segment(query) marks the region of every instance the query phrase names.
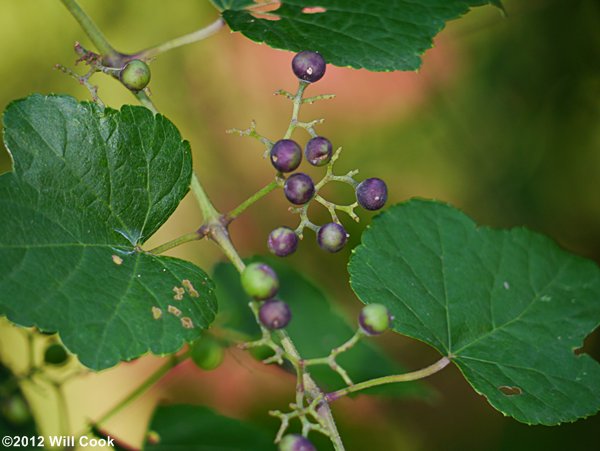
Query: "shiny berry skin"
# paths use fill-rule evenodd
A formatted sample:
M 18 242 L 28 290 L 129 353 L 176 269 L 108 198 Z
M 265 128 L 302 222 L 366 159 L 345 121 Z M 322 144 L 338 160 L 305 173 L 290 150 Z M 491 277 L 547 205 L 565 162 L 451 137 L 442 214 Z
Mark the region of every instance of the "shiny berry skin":
M 190 352 L 190 356 L 193 362 L 200 368 L 209 371 L 218 367 L 222 363 L 224 356 L 224 352 L 223 348 L 218 341 L 208 335 L 204 335 L 192 344 Z
M 279 171 L 285 173 L 294 171 L 300 165 L 302 158 L 302 151 L 300 146 L 295 141 L 288 139 L 283 139 L 276 142 L 271 149 L 270 154 L 271 164 Z
M 268 247 L 271 252 L 276 255 L 282 257 L 289 255 L 295 252 L 297 248 L 299 239 L 293 229 L 283 226 L 275 229 L 269 234 L 268 241 Z
M 132 60 L 127 63 L 119 73 L 119 79 L 127 88 L 135 92 L 139 91 L 145 88 L 150 81 L 151 75 L 150 69 L 146 63 L 140 60 Z
M 328 252 L 335 253 L 341 250 L 345 245 L 348 238 L 348 234 L 342 225 L 335 223 L 327 223 L 320 227 L 317 233 L 317 241 L 320 247 Z
M 241 275 L 241 281 L 244 291 L 250 296 L 258 300 L 262 300 L 271 298 L 276 295 L 279 288 L 279 281 L 274 269 L 263 263 L 256 262 L 248 265 L 243 271 Z
M 302 51 L 294 56 L 292 63 L 292 69 L 297 78 L 310 83 L 315 82 L 321 79 L 325 73 L 326 69 L 326 63 L 322 56 L 318 53 L 310 51 Z
M 383 333 L 391 326 L 392 318 L 387 308 L 383 305 L 374 303 L 366 306 L 360 312 L 358 321 L 361 329 L 368 335 L 377 335 Z
M 356 197 L 359 205 L 368 210 L 377 210 L 383 207 L 387 199 L 387 187 L 384 181 L 378 178 L 370 178 L 361 182 L 356 189 Z
M 289 434 L 284 436 L 279 443 L 278 451 L 316 451 L 315 446 L 305 437 L 301 435 L 297 434 Z
M 287 199 L 292 203 L 297 205 L 301 205 L 306 203 L 314 196 L 315 188 L 313 181 L 306 173 L 295 173 L 286 180 L 284 186 L 284 193 Z
M 263 326 L 270 330 L 281 329 L 287 326 L 291 319 L 291 312 L 288 305 L 283 301 L 276 299 L 273 299 L 266 301 L 260 306 L 259 313 L 259 320 Z
M 331 160 L 332 154 L 332 143 L 326 138 L 318 136 L 309 140 L 305 147 L 305 157 L 310 164 L 314 166 L 322 166 L 327 164 Z
M 65 348 L 61 344 L 57 343 L 51 343 L 46 349 L 44 353 L 44 362 L 48 364 L 55 365 L 62 365 L 67 362 L 69 356 Z

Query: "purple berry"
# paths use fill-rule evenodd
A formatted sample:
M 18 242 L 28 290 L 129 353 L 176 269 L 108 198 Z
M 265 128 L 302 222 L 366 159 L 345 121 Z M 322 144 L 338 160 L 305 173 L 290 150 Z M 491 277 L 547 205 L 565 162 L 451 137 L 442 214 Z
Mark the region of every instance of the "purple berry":
M 297 434 L 289 434 L 284 436 L 279 443 L 279 451 L 316 451 L 315 446 L 305 437 L 301 435 Z
M 290 176 L 286 181 L 284 185 L 284 193 L 287 199 L 292 203 L 298 205 L 304 204 L 312 198 L 315 192 L 314 184 L 310 176 L 304 173 L 297 173 Z
M 305 148 L 305 155 L 308 162 L 314 166 L 322 166 L 327 164 L 331 160 L 332 154 L 332 143 L 326 138 L 318 136 L 308 141 Z
M 259 313 L 259 318 L 262 325 L 268 329 L 273 330 L 283 328 L 287 326 L 291 319 L 291 311 L 286 303 L 277 299 L 272 299 L 265 302 L 260 306 Z
M 260 300 L 272 298 L 277 292 L 279 288 L 279 280 L 274 270 L 269 266 L 263 263 L 255 262 L 248 265 L 241 273 L 241 283 L 244 290 L 248 295 L 256 299 Z
M 302 157 L 302 151 L 299 145 L 295 141 L 288 139 L 283 139 L 276 142 L 271 149 L 270 154 L 270 158 L 273 166 L 280 172 L 292 172 L 300 165 Z
M 322 56 L 318 53 L 310 51 L 302 51 L 294 56 L 292 63 L 292 69 L 297 78 L 310 83 L 315 82 L 321 79 L 325 73 L 326 69 L 326 63 Z
M 356 189 L 356 197 L 359 204 L 364 208 L 368 210 L 377 210 L 383 207 L 387 199 L 387 187 L 384 181 L 378 178 L 370 178 L 361 182 Z
M 327 223 L 319 228 L 317 232 L 317 241 L 320 247 L 328 252 L 335 253 L 341 250 L 347 242 L 348 234 L 342 225 L 335 223 Z
M 296 251 L 298 244 L 298 237 L 294 231 L 288 227 L 283 226 L 275 229 L 269 234 L 268 241 L 268 247 L 271 252 L 276 255 L 282 257 L 292 254 Z

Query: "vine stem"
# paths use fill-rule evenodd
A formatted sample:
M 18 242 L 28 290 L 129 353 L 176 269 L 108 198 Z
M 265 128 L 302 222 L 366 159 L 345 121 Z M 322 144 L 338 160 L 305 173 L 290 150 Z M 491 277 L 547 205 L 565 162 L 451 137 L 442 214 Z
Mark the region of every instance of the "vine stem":
M 190 352 L 189 350 L 184 353 L 179 355 L 172 355 L 167 362 L 162 365 L 153 373 L 140 385 L 107 412 L 94 422 L 95 425 L 99 425 L 107 421 L 120 411 L 130 403 L 141 395 L 157 382 L 171 370 L 182 362 L 188 359 Z
M 158 255 L 167 251 L 180 245 L 188 242 L 202 239 L 205 236 L 197 232 L 188 233 L 156 247 L 147 252 Z
M 281 182 L 278 180 L 274 180 L 254 194 L 228 213 L 226 215 L 227 220 L 231 221 L 235 219 L 244 211 L 249 207 L 281 185 Z
M 60 0 L 69 11 L 73 17 L 77 20 L 81 27 L 90 39 L 99 52 L 104 56 L 109 58 L 118 56 L 120 55 L 111 45 L 97 26 L 79 5 L 76 0 Z
M 153 47 L 141 51 L 130 56 L 133 58 L 140 59 L 150 59 L 170 50 L 205 39 L 213 35 L 223 28 L 225 24 L 224 20 L 220 16 L 219 18 L 207 26 L 191 33 L 187 34 Z
M 301 80 L 299 83 L 297 92 L 293 98 L 293 106 L 292 117 L 290 123 L 286 132 L 283 139 L 289 139 L 292 135 L 294 131 L 298 124 L 298 117 L 301 106 L 303 102 L 303 94 L 309 83 Z
M 391 375 L 373 379 L 352 385 L 334 392 L 329 393 L 324 397 L 329 403 L 342 397 L 354 392 L 381 385 L 392 383 L 412 381 L 424 378 L 434 374 L 438 372 L 447 366 L 451 362 L 449 358 L 445 356 L 433 364 L 420 370 L 408 373 L 397 375 Z

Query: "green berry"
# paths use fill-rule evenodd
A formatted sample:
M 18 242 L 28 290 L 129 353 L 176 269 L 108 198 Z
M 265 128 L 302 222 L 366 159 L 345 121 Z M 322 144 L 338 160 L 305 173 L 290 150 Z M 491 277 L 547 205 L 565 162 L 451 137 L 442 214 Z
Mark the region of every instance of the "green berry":
M 127 63 L 119 73 L 119 79 L 129 90 L 136 92 L 145 88 L 148 84 L 150 82 L 151 74 L 149 66 L 144 62 L 140 60 L 132 60 Z
M 17 393 L 11 396 L 2 404 L 1 409 L 3 415 L 8 421 L 14 425 L 23 425 L 27 423 L 32 419 L 31 412 L 27 403 L 21 395 Z
M 250 296 L 259 300 L 263 300 L 271 298 L 275 296 L 279 288 L 279 283 L 278 278 L 274 270 L 264 263 L 255 262 L 248 265 L 243 271 L 241 275 L 241 281 L 244 291 Z
M 57 343 L 51 343 L 46 349 L 44 355 L 44 362 L 51 365 L 62 365 L 66 363 L 69 357 L 69 356 L 66 350 L 61 344 Z
M 217 340 L 207 335 L 205 335 L 191 345 L 191 353 L 190 355 L 193 362 L 200 368 L 209 371 L 218 367 L 222 363 L 224 356 L 224 352 L 223 348 Z
M 359 324 L 361 329 L 368 335 L 377 335 L 383 333 L 390 327 L 392 319 L 387 308 L 381 304 L 369 304 L 363 308 L 359 316 Z

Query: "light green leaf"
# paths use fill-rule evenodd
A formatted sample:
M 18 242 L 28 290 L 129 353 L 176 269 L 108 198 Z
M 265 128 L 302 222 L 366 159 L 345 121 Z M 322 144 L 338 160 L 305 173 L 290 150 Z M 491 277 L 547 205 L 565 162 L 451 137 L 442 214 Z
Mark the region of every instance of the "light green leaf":
M 272 439 L 267 432 L 254 425 L 220 415 L 205 407 L 185 405 L 160 406 L 155 412 L 151 421 L 150 430 L 158 434 L 158 443 L 145 442 L 143 450 L 168 450 L 221 451 L 267 451 L 276 449 Z
M 79 103 L 71 97 L 34 95 L 9 105 L 4 115 L 4 140 L 14 159 L 14 171 L 0 177 L 0 312 L 16 324 L 59 332 L 64 343 L 86 365 L 94 369 L 102 369 L 151 351 L 157 354 L 174 353 L 186 341 L 193 341 L 215 316 L 216 306 L 212 283 L 203 271 L 188 262 L 144 253 L 138 248 L 170 215 L 188 190 L 191 174 L 191 157 L 188 143 L 182 140 L 175 126 L 162 116 L 155 116 L 145 108 L 126 106 L 120 111 L 102 109 L 91 103 Z M 193 298 L 188 290 L 182 300 L 174 300 L 173 287 L 181 287 L 187 278 L 199 295 Z
M 292 312 L 292 320 L 286 329 L 303 358 L 314 358 L 327 356 L 333 347 L 339 346 L 353 335 L 357 327 L 357 323 L 350 325 L 336 309 L 322 290 L 307 278 L 280 259 L 269 257 L 254 257 L 246 262 L 260 261 L 267 263 L 277 272 L 280 282 L 280 290 L 277 296 L 288 304 Z M 217 296 L 219 303 L 219 316 L 216 323 L 255 337 L 259 337 L 259 329 L 251 312 L 247 305 L 250 300 L 241 287 L 239 275 L 231 264 L 218 264 L 214 270 L 213 279 L 217 287 Z M 367 339 L 360 342 L 349 351 L 339 356 L 337 360 L 346 370 L 355 383 L 381 376 L 405 372 L 402 366 L 392 360 Z M 372 389 L 369 393 L 403 396 L 424 396 L 432 394 L 419 383 L 389 385 Z M 342 379 L 327 366 L 312 366 L 310 371 L 322 388 L 335 389 L 345 386 Z
M 591 415 L 600 410 L 600 365 L 586 354 L 577 355 L 573 352 L 581 348 L 584 338 L 600 324 L 600 271 L 596 264 L 565 252 L 549 239 L 525 229 L 497 230 L 477 226 L 470 218 L 450 206 L 432 201 L 414 200 L 394 207 L 375 218 L 373 225 L 363 235 L 362 245 L 356 248 L 349 267 L 353 289 L 364 303 L 380 302 L 388 306 L 394 316 L 393 330 L 424 341 L 452 359 L 476 391 L 484 395 L 493 406 L 505 414 L 525 423 L 552 425 Z
M 310 0 L 282 0 L 278 9 L 259 14 L 255 4 L 246 0 L 213 0 L 213 4 L 222 11 L 223 17 L 233 31 L 239 31 L 252 40 L 265 43 L 274 48 L 296 51 L 309 50 L 321 52 L 327 62 L 339 66 L 348 66 L 376 71 L 417 70 L 421 64 L 421 55 L 432 46 L 432 40 L 444 27 L 446 22 L 466 14 L 471 7 L 490 4 L 498 6 L 499 0 L 430 0 L 417 2 L 408 0 L 324 0 L 317 2 Z

